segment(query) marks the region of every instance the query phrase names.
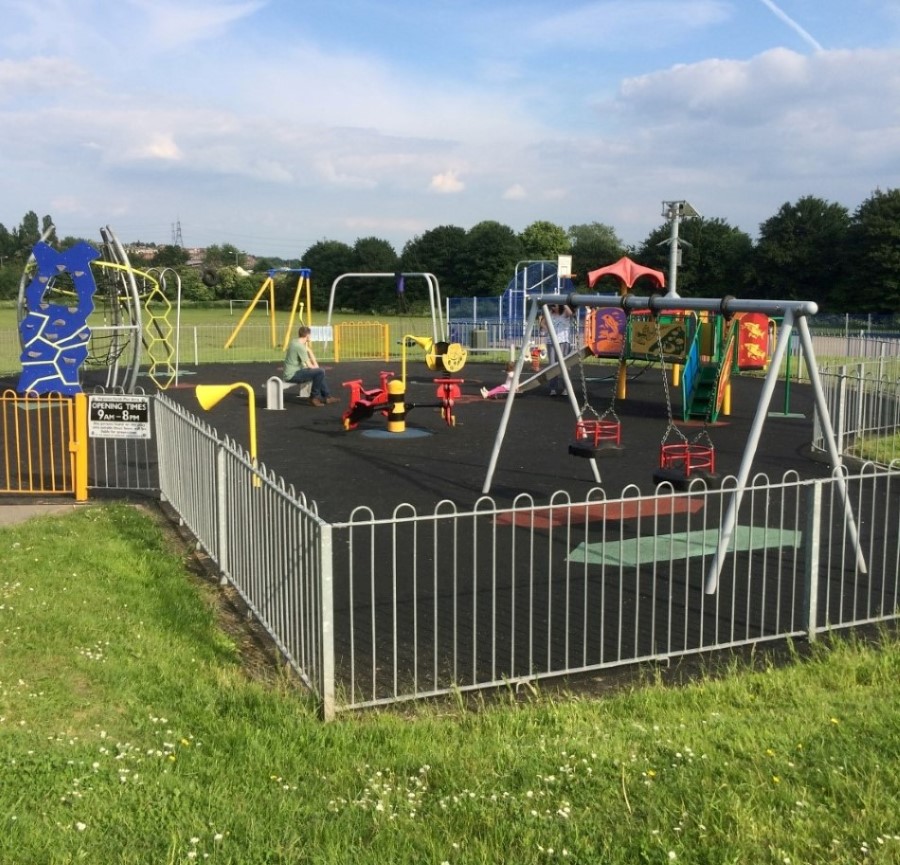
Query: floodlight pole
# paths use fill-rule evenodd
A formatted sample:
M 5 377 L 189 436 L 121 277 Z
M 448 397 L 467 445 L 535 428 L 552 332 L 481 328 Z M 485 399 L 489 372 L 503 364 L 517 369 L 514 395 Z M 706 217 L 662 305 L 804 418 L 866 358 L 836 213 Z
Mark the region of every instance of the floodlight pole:
M 683 218 L 699 217 L 699 213 L 687 201 L 664 201 L 662 215 L 670 221 L 671 225 L 670 239 L 666 241 L 669 245 L 669 270 L 668 289 L 665 297 L 679 297 L 677 290 L 677 272 L 679 261 L 680 244 L 689 245 L 684 241 L 679 241 L 679 225 Z

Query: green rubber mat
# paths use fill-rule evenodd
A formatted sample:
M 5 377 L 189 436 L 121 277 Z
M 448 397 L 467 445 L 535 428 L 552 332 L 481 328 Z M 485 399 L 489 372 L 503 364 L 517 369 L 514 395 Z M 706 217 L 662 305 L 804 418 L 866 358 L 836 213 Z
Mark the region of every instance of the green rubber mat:
M 582 563 L 632 566 L 670 559 L 675 560 L 715 554 L 719 538 L 719 529 L 710 529 L 706 531 L 643 537 L 613 542 L 581 543 L 569 554 L 568 561 Z M 736 526 L 728 548 L 728 552 L 738 552 L 800 546 L 802 533 L 793 531 L 757 526 Z

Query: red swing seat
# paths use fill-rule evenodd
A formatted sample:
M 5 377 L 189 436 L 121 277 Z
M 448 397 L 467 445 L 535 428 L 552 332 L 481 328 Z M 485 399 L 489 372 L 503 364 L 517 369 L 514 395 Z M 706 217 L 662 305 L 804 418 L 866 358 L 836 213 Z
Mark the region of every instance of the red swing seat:
M 715 470 L 715 450 L 711 444 L 698 442 L 661 443 L 659 466 L 653 477 L 655 484 L 670 483 L 674 489 L 687 490 L 693 479 L 702 478 L 709 487 L 717 481 Z
M 600 456 L 620 456 L 623 450 L 621 446 L 621 425 L 618 420 L 594 419 L 579 418 L 576 423 L 575 438 L 569 446 L 569 454 L 585 458 L 592 458 Z

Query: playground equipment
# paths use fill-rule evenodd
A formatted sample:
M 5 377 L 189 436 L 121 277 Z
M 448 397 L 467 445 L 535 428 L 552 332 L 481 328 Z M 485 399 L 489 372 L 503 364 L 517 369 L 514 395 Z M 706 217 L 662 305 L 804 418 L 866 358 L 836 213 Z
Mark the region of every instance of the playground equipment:
M 447 316 L 453 338 L 466 343 L 473 349 L 486 349 L 518 345 L 521 341 L 532 342 L 532 334 L 524 330 L 530 296 L 545 292 L 567 293 L 575 290 L 571 276 L 571 256 L 560 256 L 555 260 L 544 259 L 524 260 L 517 262 L 513 276 L 502 294 L 485 297 L 460 297 L 447 299 Z M 536 362 L 547 360 L 546 344 L 543 340 L 533 339 L 533 347 L 540 356 Z
M 311 325 L 312 306 L 311 301 L 311 268 L 278 268 L 269 270 L 265 279 L 224 345 L 225 350 L 230 348 L 242 328 L 266 293 L 269 295 L 266 307 L 269 319 L 272 348 L 277 348 L 275 296 L 274 276 L 278 274 L 294 273 L 299 274 L 290 312 L 281 347 L 283 351 L 287 349 L 295 323 Z M 304 307 L 307 315 L 307 321 L 303 319 Z M 305 300 L 300 299 L 305 293 Z
M 256 397 L 251 384 L 244 382 L 237 382 L 232 384 L 216 385 L 195 385 L 195 394 L 199 403 L 204 410 L 210 410 L 229 394 L 238 389 L 244 389 L 247 394 L 249 430 L 249 454 L 253 466 L 257 467 L 257 430 L 255 408 Z M 261 486 L 260 476 L 254 475 L 253 486 Z
M 737 521 L 737 515 L 745 490 L 785 351 L 795 325 L 809 372 L 819 421 L 838 488 L 843 501 L 845 522 L 850 543 L 856 552 L 857 566 L 863 574 L 868 572 L 848 494 L 834 432 L 818 369 L 806 317 L 817 313 L 818 305 L 810 301 L 743 300 L 735 298 L 714 299 L 702 298 L 639 297 L 635 295 L 573 295 L 543 295 L 533 298 L 529 316 L 529 325 L 533 326 L 541 310 L 547 315 L 549 304 L 567 304 L 573 307 L 604 308 L 617 306 L 630 313 L 640 310 L 659 313 L 669 310 L 707 312 L 720 312 L 727 317 L 746 312 L 764 313 L 770 317 L 783 316 L 774 353 L 768 367 L 731 498 L 722 523 L 722 530 L 706 578 L 705 591 L 712 594 L 717 590 L 718 581 Z M 489 493 L 526 358 L 524 346 L 518 356 L 509 395 L 504 402 L 504 409 L 493 448 L 482 492 Z M 579 413 L 567 367 L 561 364 L 560 370 L 566 382 L 571 407 L 577 419 Z M 596 481 L 601 483 L 595 460 L 589 459 Z M 558 349 L 558 340 L 551 322 L 550 335 Z
M 591 404 L 584 369 L 584 353 L 578 352 L 578 365 L 582 397 L 582 402 L 576 422 L 575 439 L 569 446 L 569 453 L 574 456 L 590 458 L 601 456 L 621 455 L 623 451 L 621 444 L 621 422 L 615 410 L 616 399 L 618 391 L 618 384 L 613 390 L 609 405 L 603 413 L 599 414 Z M 625 353 L 626 343 L 622 339 L 618 368 L 624 376 L 623 358 Z M 589 411 L 594 417 L 585 417 Z
M 349 407 L 341 417 L 345 430 L 355 429 L 361 421 L 371 416 L 376 412 L 382 412 L 388 418 L 388 431 L 401 433 L 405 428 L 405 416 L 407 411 L 417 407 L 440 407 L 442 418 L 448 426 L 456 425 L 452 407 L 461 395 L 460 386 L 465 380 L 449 377 L 454 373 L 460 372 L 465 363 L 468 352 L 458 343 L 435 342 L 431 337 L 405 335 L 402 342 L 401 380 L 393 379 L 393 373 L 385 371 L 380 372 L 380 386 L 370 389 L 365 389 L 360 379 L 342 383 L 350 389 Z M 442 372 L 443 376 L 434 379 L 437 389 L 438 403 L 424 404 L 409 404 L 405 402 L 406 386 L 406 363 L 407 349 L 416 345 L 424 349 L 429 370 Z
M 19 385 L 20 391 L 73 393 L 80 392 L 79 373 L 82 366 L 106 370 L 105 387 L 133 393 L 144 349 L 150 359 L 150 377 L 163 390 L 178 378 L 178 317 L 174 329 L 176 343 L 172 345 L 172 289 L 167 285 L 173 274 L 169 269 L 142 271 L 131 266 L 126 252 L 109 226 L 100 229 L 102 242 L 98 250 L 86 242 L 59 253 L 45 243 L 54 230 L 50 225 L 34 248 L 20 279 L 17 307 L 23 370 Z M 180 317 L 180 281 L 175 274 L 175 314 Z
M 411 278 L 424 278 L 427 287 L 432 323 L 432 338 L 435 343 L 446 342 L 448 338 L 446 324 L 444 317 L 438 280 L 434 274 L 423 272 L 398 272 L 394 273 L 380 272 L 373 273 L 357 272 L 349 272 L 336 277 L 331 286 L 327 316 L 327 327 L 332 327 L 332 316 L 337 289 L 340 283 L 348 279 L 374 279 L 387 278 L 394 279 L 398 286 L 398 294 L 405 296 L 406 279 Z
M 659 361 L 664 389 L 668 423 L 660 443 L 658 470 L 653 475 L 654 484 L 668 483 L 675 489 L 687 489 L 696 477 L 702 477 L 708 486 L 715 478 L 715 450 L 708 433 L 708 427 L 716 400 L 710 397 L 707 404 L 707 412 L 702 430 L 691 440 L 675 425 L 663 343 L 660 333 L 659 314 L 654 314 L 657 327 L 657 344 L 659 351 Z M 712 377 L 714 382 L 718 382 L 718 373 Z M 673 436 L 676 440 L 670 441 Z

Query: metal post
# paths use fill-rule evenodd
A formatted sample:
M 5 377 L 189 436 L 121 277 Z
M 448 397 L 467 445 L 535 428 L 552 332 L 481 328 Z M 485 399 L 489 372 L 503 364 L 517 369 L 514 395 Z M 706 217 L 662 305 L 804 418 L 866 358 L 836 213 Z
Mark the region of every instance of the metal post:
M 222 575 L 220 581 L 222 585 L 226 584 L 230 577 L 230 558 L 228 550 L 228 516 L 227 511 L 228 495 L 226 487 L 226 455 L 224 447 L 218 445 L 216 449 L 216 488 L 215 492 L 216 510 L 216 523 L 217 531 L 216 544 L 217 548 L 216 553 L 218 567 Z
M 817 480 L 809 490 L 807 502 L 807 517 L 804 538 L 805 574 L 805 610 L 807 637 L 810 642 L 816 640 L 818 613 L 820 529 L 822 513 L 822 482 Z
M 556 358 L 559 369 L 565 384 L 565 389 L 576 421 L 579 415 L 579 407 L 568 370 L 563 358 L 557 333 L 547 306 L 545 305 L 542 310 Z M 598 485 L 602 482 L 596 458 L 591 457 L 589 461 L 595 481 Z
M 333 591 L 333 550 L 332 525 L 322 524 L 319 529 L 319 554 L 321 583 L 320 588 L 320 615 L 321 679 L 320 684 L 321 714 L 324 721 L 331 721 L 335 716 L 335 669 L 334 646 Z
M 834 477 L 843 501 L 845 516 L 851 541 L 856 550 L 857 566 L 861 574 L 867 574 L 868 570 L 859 541 L 858 533 L 848 495 L 845 476 L 842 470 L 842 464 L 823 391 L 810 334 L 805 319 L 801 317 L 798 324 L 798 330 L 802 346 L 806 357 L 820 421 L 827 446 Z
M 523 341 L 515 367 L 513 377 L 508 395 L 504 402 L 504 409 L 489 462 L 488 471 L 482 489 L 482 493 L 487 494 L 490 490 L 500 451 L 507 428 L 526 355 L 526 345 Z M 538 306 L 537 302 L 533 302 L 528 316 L 526 334 L 533 328 L 537 318 Z
M 668 297 L 678 297 L 677 288 L 677 278 L 678 256 L 679 247 L 678 242 L 680 215 L 680 209 L 676 206 L 673 210 L 673 214 L 671 224 L 671 228 L 669 256 L 669 286 L 666 295 Z
M 722 523 L 718 546 L 706 578 L 705 592 L 710 595 L 716 592 L 721 571 L 736 524 L 740 504 L 747 485 L 752 464 L 758 445 L 761 433 L 780 367 L 793 325 L 793 312 L 789 309 L 785 314 L 775 352 L 764 382 L 762 391 L 737 476 L 736 485 Z

